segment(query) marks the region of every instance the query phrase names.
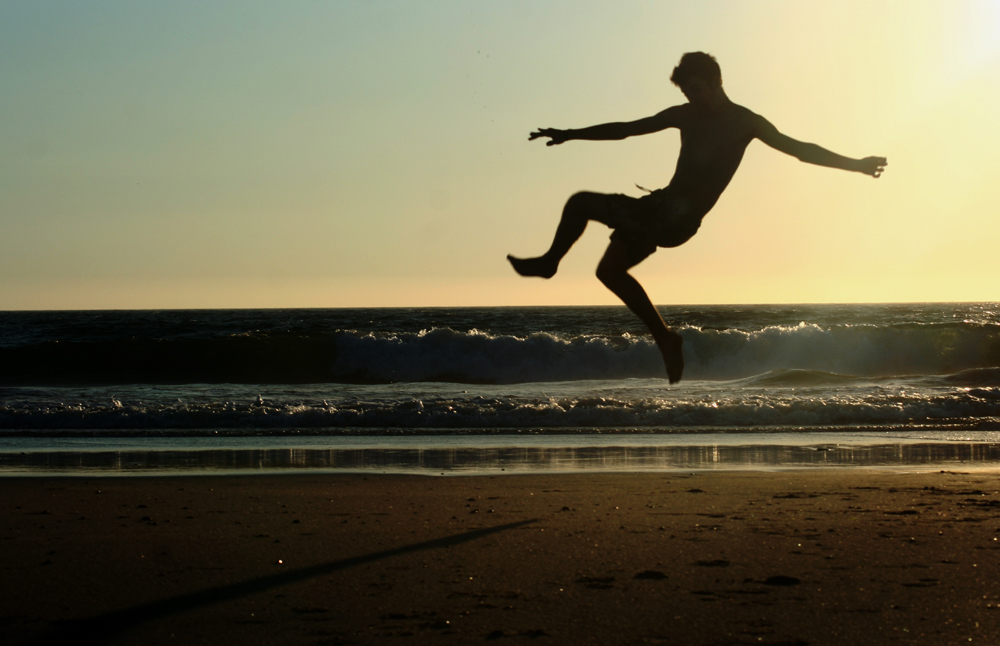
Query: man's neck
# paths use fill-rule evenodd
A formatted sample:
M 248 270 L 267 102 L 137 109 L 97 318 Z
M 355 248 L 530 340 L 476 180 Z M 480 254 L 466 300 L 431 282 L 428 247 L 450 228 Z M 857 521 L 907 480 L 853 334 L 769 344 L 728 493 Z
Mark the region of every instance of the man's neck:
M 732 104 L 722 87 L 720 86 L 713 93 L 709 101 L 699 108 L 699 112 L 707 116 L 716 116 L 726 111 Z

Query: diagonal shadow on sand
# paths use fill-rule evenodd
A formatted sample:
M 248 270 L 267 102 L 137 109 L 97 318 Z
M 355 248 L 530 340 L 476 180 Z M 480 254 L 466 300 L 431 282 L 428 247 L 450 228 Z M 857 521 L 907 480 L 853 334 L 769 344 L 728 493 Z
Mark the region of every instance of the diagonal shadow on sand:
M 97 645 L 111 640 L 119 633 L 143 623 L 196 608 L 227 601 L 352 567 L 417 551 L 445 548 L 537 522 L 538 518 L 474 530 L 438 539 L 280 573 L 151 602 L 141 604 L 89 618 L 59 622 L 58 630 L 27 642 L 27 646 L 39 646 L 53 644 L 66 644 Z

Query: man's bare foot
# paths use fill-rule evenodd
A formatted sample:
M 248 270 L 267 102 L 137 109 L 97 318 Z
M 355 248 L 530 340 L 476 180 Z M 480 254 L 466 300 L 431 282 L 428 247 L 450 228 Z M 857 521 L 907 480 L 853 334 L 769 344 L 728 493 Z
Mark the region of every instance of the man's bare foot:
M 523 276 L 535 276 L 548 279 L 555 275 L 558 267 L 558 263 L 554 263 L 542 256 L 535 258 L 518 258 L 508 255 L 507 258 L 517 273 Z
M 668 329 L 661 335 L 654 335 L 654 339 L 662 354 L 668 377 L 669 383 L 672 384 L 678 383 L 681 379 L 684 368 L 684 361 L 682 347 L 682 337 L 677 333 Z

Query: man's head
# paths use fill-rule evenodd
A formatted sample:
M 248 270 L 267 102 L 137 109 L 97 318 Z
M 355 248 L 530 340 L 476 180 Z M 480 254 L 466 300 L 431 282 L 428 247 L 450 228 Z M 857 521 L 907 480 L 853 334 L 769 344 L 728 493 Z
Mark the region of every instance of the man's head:
M 724 104 L 727 100 L 722 87 L 721 70 L 715 58 L 708 54 L 701 52 L 691 52 L 683 55 L 679 64 L 675 67 L 671 76 L 671 81 L 680 88 L 690 103 L 700 110 L 712 110 Z
M 681 88 L 690 82 L 697 79 L 713 86 L 721 86 L 722 82 L 720 66 L 714 57 L 704 52 L 690 52 L 683 55 L 679 63 L 674 69 L 670 79 L 674 84 Z

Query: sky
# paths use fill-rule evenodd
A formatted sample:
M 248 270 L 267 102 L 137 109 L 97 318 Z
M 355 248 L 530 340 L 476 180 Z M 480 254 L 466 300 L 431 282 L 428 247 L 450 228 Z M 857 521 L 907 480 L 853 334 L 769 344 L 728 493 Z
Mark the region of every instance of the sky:
M 571 128 L 642 118 L 685 100 L 668 78 L 683 52 L 702 50 L 717 56 L 729 98 L 770 120 L 783 133 L 851 157 L 887 156 L 889 167 L 881 179 L 805 164 L 754 141 L 732 183 L 691 241 L 676 249 L 662 249 L 633 270 L 656 304 L 1000 301 L 1000 126 L 1000 2 L 989 0 L 596 1 L 373 0 L 161 2 L 0 1 L 0 310 L 47 309 L 574 305 L 617 303 L 593 275 L 610 232 L 593 222 L 552 280 L 518 278 L 504 256 L 534 256 L 546 251 L 566 198 L 580 190 L 641 195 L 635 184 L 651 188 L 668 184 L 680 145 L 676 129 L 620 141 L 572 141 L 554 148 L 526 138 L 537 127 Z

